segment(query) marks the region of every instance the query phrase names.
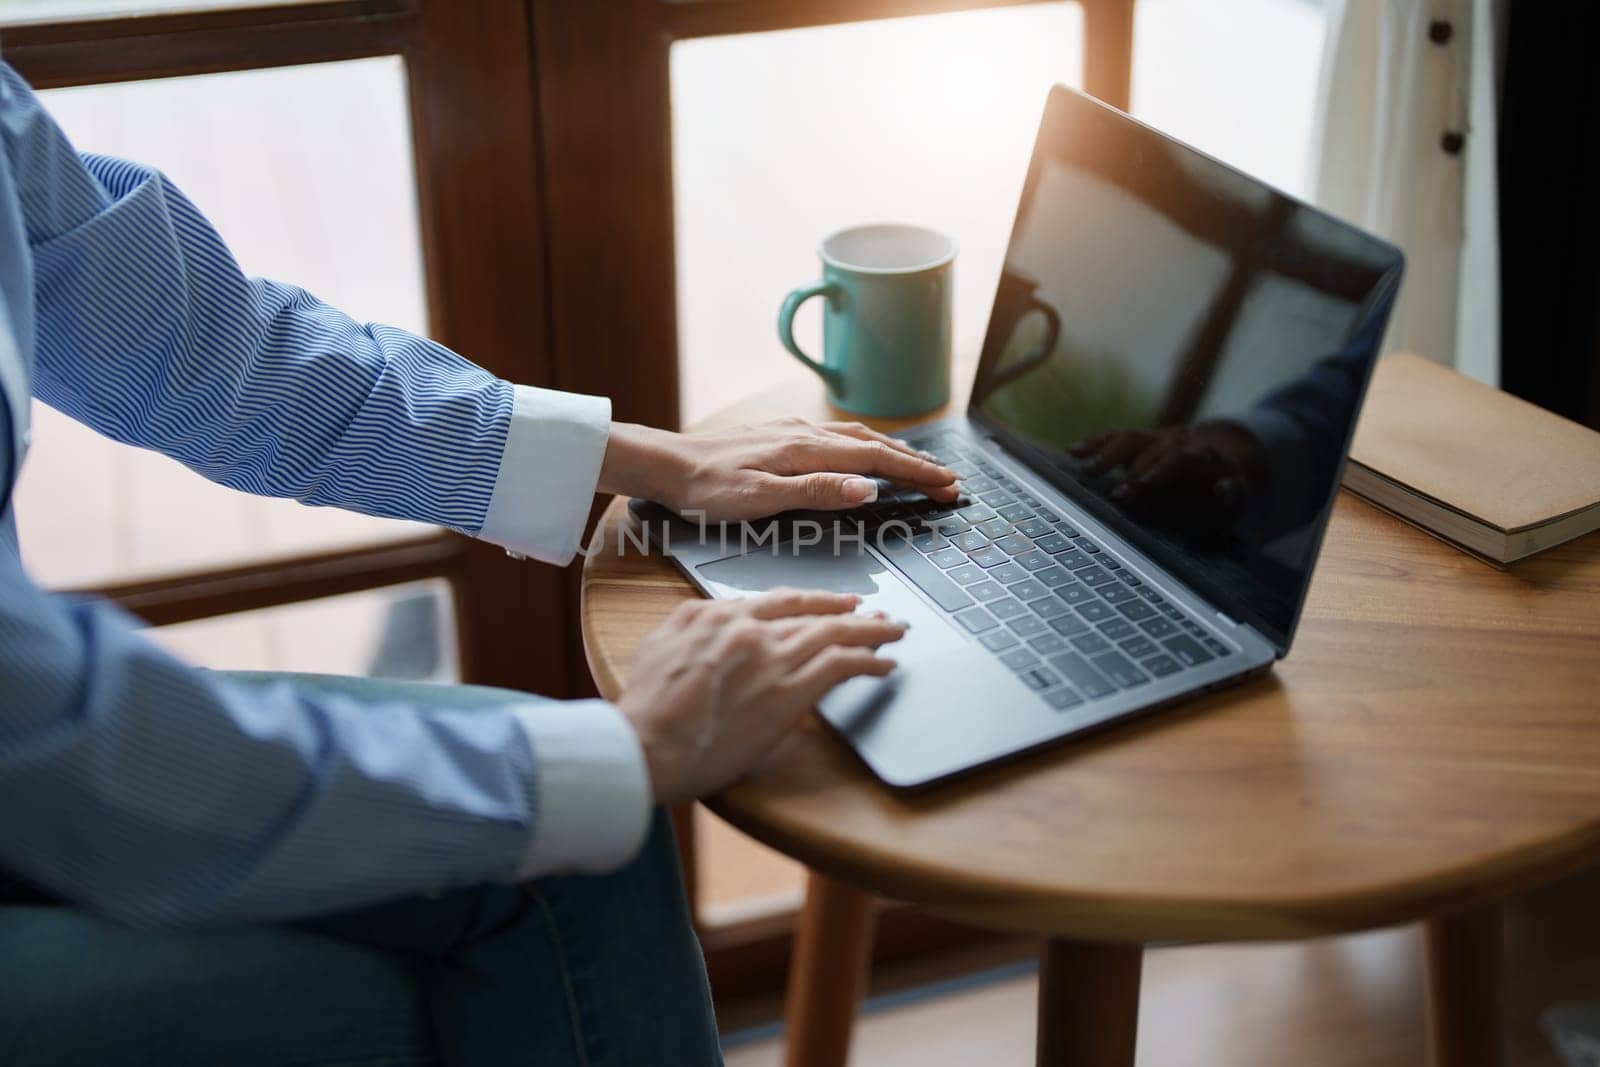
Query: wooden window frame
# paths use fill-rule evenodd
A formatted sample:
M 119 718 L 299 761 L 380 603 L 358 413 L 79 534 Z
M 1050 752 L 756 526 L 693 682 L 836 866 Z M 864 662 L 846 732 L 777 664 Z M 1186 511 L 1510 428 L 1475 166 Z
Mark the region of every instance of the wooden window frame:
M 376 0 L 323 1 L 8 26 L 3 56 L 39 89 L 398 55 L 407 68 L 431 334 L 496 373 L 519 382 L 611 396 L 616 419 L 677 427 L 679 402 L 669 75 L 669 48 L 677 40 L 1008 6 L 1040 0 Z M 593 694 L 579 636 L 577 572 L 512 562 L 494 547 L 446 533 L 94 588 L 155 625 L 182 622 L 430 578 L 448 579 L 456 597 L 463 678 L 561 697 Z M 777 992 L 783 985 L 795 915 L 783 913 L 700 930 L 718 998 Z M 1079 0 L 1084 16 L 1086 90 L 1124 109 L 1129 105 L 1134 0 Z M 906 960 L 1003 939 L 902 906 L 885 905 L 875 944 L 875 962 Z M 693 893 L 694 846 L 691 820 L 678 819 Z

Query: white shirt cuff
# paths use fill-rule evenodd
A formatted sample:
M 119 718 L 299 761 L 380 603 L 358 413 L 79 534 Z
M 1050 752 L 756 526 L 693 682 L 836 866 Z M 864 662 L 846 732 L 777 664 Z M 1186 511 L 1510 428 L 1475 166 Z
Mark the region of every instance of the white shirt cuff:
M 512 551 L 563 566 L 574 557 L 594 497 L 612 423 L 609 399 L 516 385 L 511 421 L 494 488 L 479 537 Z
M 650 823 L 652 789 L 642 750 L 631 725 L 617 709 L 601 699 L 570 702 L 542 702 L 512 709 L 534 754 L 535 829 L 533 842 L 515 873 L 519 881 L 557 873 L 606 873 L 623 865 L 641 849 Z

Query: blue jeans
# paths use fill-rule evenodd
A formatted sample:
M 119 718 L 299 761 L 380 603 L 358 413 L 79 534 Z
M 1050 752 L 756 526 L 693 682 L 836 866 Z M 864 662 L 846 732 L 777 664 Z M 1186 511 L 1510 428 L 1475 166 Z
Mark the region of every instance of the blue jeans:
M 0 1065 L 315 1065 L 522 1064 L 585 1067 L 696 1067 L 721 1061 L 702 953 L 692 929 L 670 819 L 658 811 L 642 853 L 613 875 L 547 878 L 520 886 L 490 886 L 398 901 L 288 926 L 168 930 L 131 929 L 74 908 L 46 903 L 0 905 Z M 493 690 L 450 688 L 451 702 L 502 700 Z M 426 699 L 445 690 L 406 684 L 406 695 Z M 308 684 L 380 685 L 317 679 Z

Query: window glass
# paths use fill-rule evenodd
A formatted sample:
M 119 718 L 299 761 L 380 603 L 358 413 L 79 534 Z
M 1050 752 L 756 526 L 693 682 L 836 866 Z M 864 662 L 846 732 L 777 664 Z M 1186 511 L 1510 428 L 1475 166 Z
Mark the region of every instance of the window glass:
M 1076 4 L 1049 4 L 684 41 L 673 45 L 671 60 L 678 298 L 683 417 L 689 423 L 799 370 L 776 340 L 775 315 L 785 293 L 818 277 L 817 245 L 828 233 L 865 221 L 902 221 L 934 227 L 954 237 L 960 248 L 955 267 L 954 350 L 958 359 L 976 357 L 1040 112 L 1051 83 L 1080 84 L 1082 63 L 1082 19 Z M 801 309 L 795 333 L 803 349 L 820 347 L 820 313 L 814 300 Z
M 1294 195 L 1309 199 L 1308 153 L 1326 24 L 1324 0 L 1138 0 L 1135 11 L 1132 111 L 1144 121 Z
M 382 58 L 308 66 L 56 90 L 41 95 L 78 149 L 131 158 L 160 168 L 212 218 L 247 272 L 295 282 L 362 321 L 380 321 L 420 331 L 426 320 L 405 77 L 399 58 Z M 38 403 L 33 446 L 18 487 L 16 506 L 24 556 L 37 579 L 50 586 L 83 586 L 413 535 L 425 527 L 242 494 L 211 484 L 169 459 L 107 441 Z
M 458 681 L 453 601 L 447 582 L 432 580 L 146 630 L 150 638 L 191 663 L 218 669 L 247 670 L 283 670 L 430 681 Z
M 61 22 L 141 15 L 209 10 L 233 7 L 264 7 L 303 2 L 300 0 L 0 0 L 0 26 L 42 22 Z

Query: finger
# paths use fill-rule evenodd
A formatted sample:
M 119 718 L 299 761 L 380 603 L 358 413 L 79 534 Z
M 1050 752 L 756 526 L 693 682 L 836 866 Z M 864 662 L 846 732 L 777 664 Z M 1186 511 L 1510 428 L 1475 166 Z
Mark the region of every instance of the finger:
M 1127 476 L 1130 481 L 1137 481 L 1174 455 L 1182 451 L 1185 446 L 1179 439 L 1170 439 L 1155 444 L 1139 453 L 1128 465 Z
M 816 472 L 795 476 L 777 478 L 772 490 L 780 510 L 801 509 L 830 510 L 848 509 L 875 501 L 880 493 L 877 481 L 855 474 Z
M 1158 497 L 1183 477 L 1185 468 L 1189 466 L 1190 454 L 1182 451 L 1164 450 L 1162 455 L 1136 479 L 1130 470 L 1128 477 L 1113 495 L 1120 502 L 1128 504 L 1139 504 L 1151 497 Z
M 1110 430 L 1092 435 L 1083 439 L 1071 446 L 1070 451 L 1072 455 L 1082 458 L 1100 450 L 1114 435 Z
M 1121 466 L 1143 451 L 1150 443 L 1149 439 L 1142 435 L 1132 434 L 1117 434 L 1100 449 L 1089 465 L 1090 474 L 1102 474 Z
M 767 625 L 780 641 L 784 640 L 817 621 L 817 616 L 799 615 L 768 621 Z M 877 620 L 888 620 L 887 614 L 881 611 L 862 612 L 858 617 Z
M 794 672 L 784 688 L 804 707 L 810 707 L 835 686 L 851 678 L 861 676 L 884 676 L 895 670 L 896 664 L 892 659 L 878 656 L 870 649 L 835 646 L 824 650 Z
M 818 439 L 808 450 L 806 460 L 814 471 L 828 471 L 868 475 L 884 478 L 904 485 L 940 487 L 953 485 L 957 478 L 955 472 L 917 454 L 909 454 L 879 441 L 858 440 L 838 435 Z
M 776 656 L 781 663 L 795 667 L 809 661 L 829 647 L 853 647 L 874 649 L 901 639 L 908 630 L 904 623 L 884 618 L 857 615 L 812 620 L 797 628 L 779 643 Z
M 854 594 L 820 590 L 802 590 L 783 587 L 735 602 L 743 612 L 756 619 L 767 620 L 798 616 L 835 615 L 854 611 L 860 600 Z
M 906 442 L 874 430 L 858 422 L 830 422 L 822 424 L 822 428 L 833 433 L 865 441 L 882 443 L 904 453 L 909 456 L 931 459 L 931 455 L 916 449 Z

